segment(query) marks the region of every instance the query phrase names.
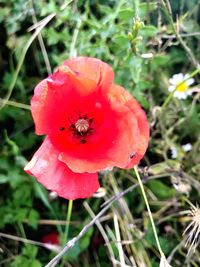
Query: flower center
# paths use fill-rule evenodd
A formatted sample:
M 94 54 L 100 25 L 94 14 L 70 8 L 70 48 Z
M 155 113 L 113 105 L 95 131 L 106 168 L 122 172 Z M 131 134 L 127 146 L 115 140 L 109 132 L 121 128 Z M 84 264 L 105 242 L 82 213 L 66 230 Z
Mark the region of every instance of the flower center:
M 89 124 L 87 120 L 83 118 L 80 119 L 79 118 L 75 124 L 75 127 L 78 132 L 81 133 L 86 133 L 88 130 L 90 125 Z
M 186 91 L 188 87 L 186 83 L 184 82 L 182 82 L 178 84 L 177 83 L 176 90 L 180 92 L 185 92 Z

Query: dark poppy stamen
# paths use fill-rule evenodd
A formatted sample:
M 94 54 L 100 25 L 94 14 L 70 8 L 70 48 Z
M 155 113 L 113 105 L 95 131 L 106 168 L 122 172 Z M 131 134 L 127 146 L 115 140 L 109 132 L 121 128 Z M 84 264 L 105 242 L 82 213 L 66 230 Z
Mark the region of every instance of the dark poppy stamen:
M 93 118 L 90 118 L 89 121 L 90 124 L 92 124 L 93 120 Z
M 59 129 L 60 131 L 64 131 L 65 129 L 65 127 L 60 127 Z

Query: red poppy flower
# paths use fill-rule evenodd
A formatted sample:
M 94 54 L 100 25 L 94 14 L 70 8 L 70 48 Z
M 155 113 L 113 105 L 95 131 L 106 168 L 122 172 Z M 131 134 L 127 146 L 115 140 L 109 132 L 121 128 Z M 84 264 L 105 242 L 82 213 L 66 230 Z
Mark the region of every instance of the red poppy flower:
M 31 103 L 31 110 L 36 128 L 36 134 L 41 135 L 47 135 L 42 145 L 25 168 L 26 172 L 34 176 L 47 188 L 56 192 L 62 197 L 69 199 L 83 198 L 91 196 L 99 187 L 97 172 L 115 166 L 122 168 L 130 168 L 137 164 L 143 156 L 147 148 L 149 135 L 149 129 L 145 113 L 135 99 L 123 88 L 113 83 L 114 75 L 110 66 L 96 58 L 78 57 L 67 61 L 54 73 L 37 85 Z

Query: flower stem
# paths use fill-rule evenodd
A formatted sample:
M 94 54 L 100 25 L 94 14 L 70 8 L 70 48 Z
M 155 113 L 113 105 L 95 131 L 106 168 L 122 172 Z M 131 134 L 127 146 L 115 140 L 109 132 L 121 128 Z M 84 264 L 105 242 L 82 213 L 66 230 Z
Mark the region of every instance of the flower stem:
M 7 100 L 0 98 L 0 104 L 4 105 L 4 104 L 19 108 L 26 109 L 26 110 L 30 110 L 30 105 L 25 104 L 16 102 L 14 101 Z
M 65 245 L 68 239 L 69 226 L 71 217 L 73 204 L 73 200 L 69 200 L 68 205 L 67 213 L 66 217 L 66 221 L 64 234 L 62 240 L 62 245 Z M 65 260 L 63 257 L 60 265 L 62 267 L 65 265 Z M 53 264 L 52 266 L 54 266 Z
M 66 220 L 66 224 L 64 236 L 64 245 L 67 241 L 68 237 L 69 227 L 71 216 L 73 204 L 73 200 L 69 200 L 67 213 Z
M 134 169 L 136 176 L 138 180 L 139 185 L 141 189 L 143 197 L 145 201 L 145 202 L 148 212 L 152 227 L 154 235 L 158 249 L 161 256 L 161 258 L 164 254 L 161 248 L 160 244 L 156 230 L 155 224 L 153 218 L 150 208 L 146 194 L 144 189 L 143 184 L 140 177 L 137 167 L 135 165 Z
M 161 108 L 165 108 L 170 101 L 172 99 L 173 95 L 177 89 L 177 87 L 175 87 L 175 88 L 168 96 L 165 100 L 161 107 Z M 180 84 L 181 85 L 184 83 L 189 79 L 193 77 L 197 74 L 200 73 L 200 68 L 197 69 L 190 74 L 187 78 L 183 80 Z

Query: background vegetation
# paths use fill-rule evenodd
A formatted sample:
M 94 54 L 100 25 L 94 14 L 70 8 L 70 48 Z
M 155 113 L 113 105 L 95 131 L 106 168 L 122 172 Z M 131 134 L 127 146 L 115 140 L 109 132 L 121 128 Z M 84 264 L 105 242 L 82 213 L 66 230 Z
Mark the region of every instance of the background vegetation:
M 189 201 L 198 206 L 200 187 L 199 141 L 198 136 L 200 127 L 199 112 L 199 75 L 195 76 L 194 93 L 185 100 L 180 100 L 172 96 L 168 98 L 169 79 L 176 73 L 191 73 L 197 69 L 200 58 L 200 5 L 198 0 L 181 0 L 171 1 L 171 11 L 168 1 L 111 0 L 107 1 L 101 0 L 74 1 L 70 3 L 59 0 L 40 1 L 12 0 L 0 0 L 0 89 L 1 105 L 5 105 L 5 99 L 11 98 L 0 111 L 0 266 L 21 267 L 36 267 L 45 266 L 55 254 L 52 248 L 47 248 L 43 242 L 45 235 L 53 232 L 59 234 L 60 247 L 65 241 L 66 216 L 69 202 L 61 198 L 55 198 L 33 178 L 24 173 L 23 168 L 44 139 L 35 135 L 33 122 L 28 106 L 35 85 L 65 60 L 76 55 L 84 55 L 99 58 L 109 63 L 114 69 L 116 82 L 129 90 L 146 110 L 151 128 L 151 137 L 148 150 L 139 167 L 141 177 L 146 181 L 145 187 L 156 225 L 157 232 L 164 253 L 173 267 L 184 266 L 200 266 L 200 254 L 198 249 L 192 254 L 187 255 L 188 250 L 185 246 L 183 233 L 192 218 L 188 217 Z M 59 266 L 74 266 L 78 267 L 97 266 L 120 266 L 120 245 L 123 250 L 126 266 L 151 267 L 159 266 L 159 256 L 145 204 L 140 189 L 136 188 L 110 207 L 107 212 L 65 256 Z M 91 216 L 99 212 L 104 201 L 138 181 L 133 170 L 127 171 L 115 169 L 111 172 L 100 174 L 100 181 L 106 192 L 105 197 L 74 201 L 69 230 L 68 239 L 74 237 L 91 220 Z M 192 145 L 191 151 L 185 152 L 182 146 L 188 143 Z M 38 24 L 34 36 L 34 29 L 30 32 L 30 27 L 43 19 L 42 23 Z M 122 243 L 116 238 L 118 222 Z M 136 30 L 133 17 L 140 27 Z M 177 155 L 172 155 L 175 148 Z

